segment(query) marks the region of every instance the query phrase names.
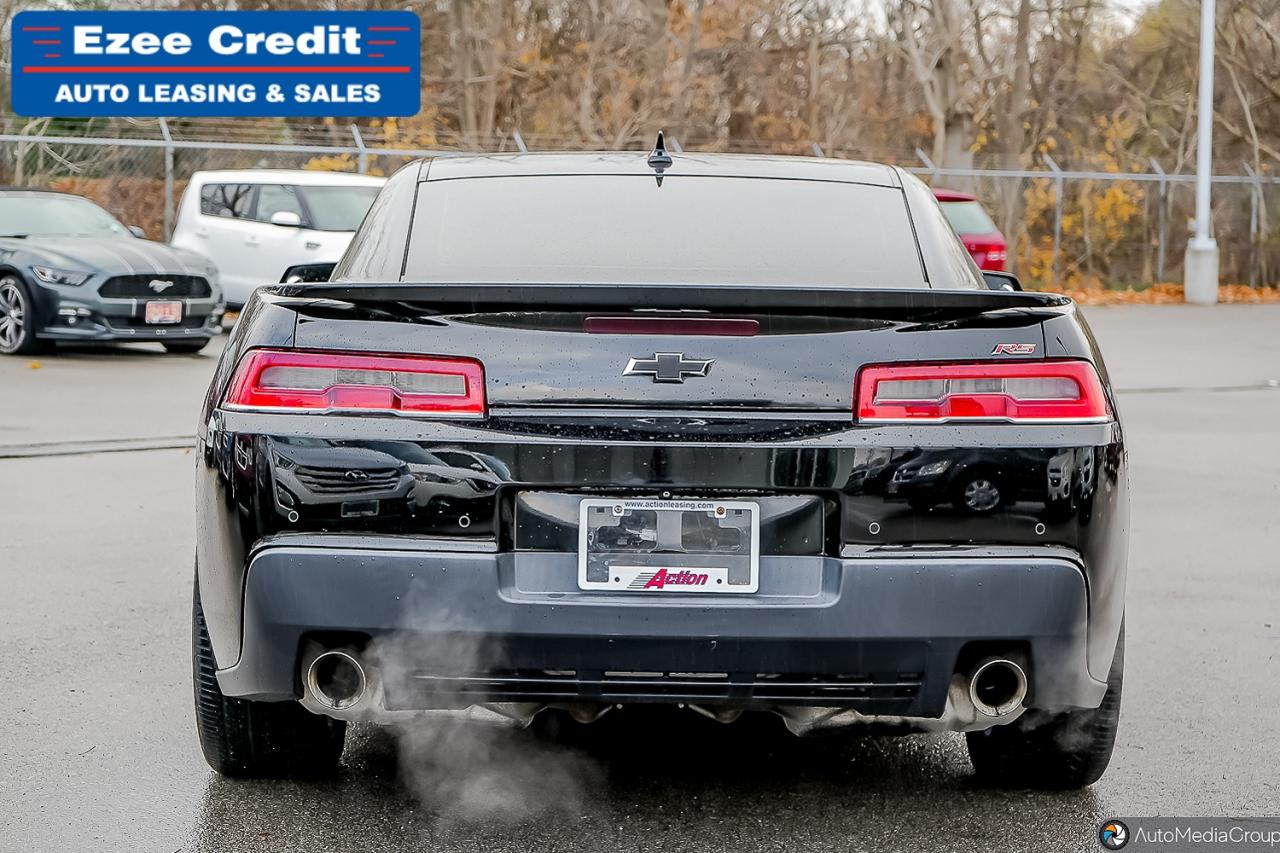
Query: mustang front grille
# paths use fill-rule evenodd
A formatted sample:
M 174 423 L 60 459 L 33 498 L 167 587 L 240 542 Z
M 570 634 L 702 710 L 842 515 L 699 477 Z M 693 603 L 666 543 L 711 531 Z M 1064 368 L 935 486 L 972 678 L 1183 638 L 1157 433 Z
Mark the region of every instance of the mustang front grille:
M 207 298 L 213 293 L 208 282 L 204 277 L 185 275 L 151 274 L 136 274 L 111 277 L 99 289 L 99 295 L 104 298 L 158 299 L 171 298 Z

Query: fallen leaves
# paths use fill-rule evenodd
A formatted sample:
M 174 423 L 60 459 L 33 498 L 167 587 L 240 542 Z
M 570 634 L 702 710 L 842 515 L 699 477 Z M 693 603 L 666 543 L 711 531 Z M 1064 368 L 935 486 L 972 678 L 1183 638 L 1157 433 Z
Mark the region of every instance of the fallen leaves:
M 1183 285 L 1174 283 L 1161 283 L 1142 290 L 1111 290 L 1103 288 L 1089 288 L 1069 289 L 1062 292 L 1080 304 L 1087 305 L 1166 304 L 1184 304 Z M 1255 288 L 1240 284 L 1226 284 L 1219 287 L 1219 304 L 1246 303 L 1280 303 L 1280 287 L 1259 287 Z

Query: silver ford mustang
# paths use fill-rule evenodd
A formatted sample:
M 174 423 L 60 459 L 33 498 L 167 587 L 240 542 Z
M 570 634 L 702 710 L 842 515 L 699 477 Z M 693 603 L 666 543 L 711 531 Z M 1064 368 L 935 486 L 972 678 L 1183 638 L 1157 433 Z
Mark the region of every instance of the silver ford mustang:
M 225 306 L 214 265 L 201 255 L 144 239 L 140 229 L 123 225 L 108 212 L 87 199 L 69 194 L 27 189 L 0 189 L 0 354 L 32 353 L 57 341 L 150 341 L 162 343 L 168 352 L 197 353 L 219 329 Z

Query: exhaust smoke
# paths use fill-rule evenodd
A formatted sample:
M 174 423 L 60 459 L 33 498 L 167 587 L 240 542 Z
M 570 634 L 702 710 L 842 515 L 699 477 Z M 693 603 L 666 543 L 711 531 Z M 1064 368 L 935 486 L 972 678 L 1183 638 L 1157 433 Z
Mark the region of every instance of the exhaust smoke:
M 468 711 L 426 712 L 410 716 L 390 728 L 396 745 L 399 774 L 404 785 L 423 806 L 446 818 L 506 823 L 552 814 L 579 816 L 587 806 L 590 792 L 600 789 L 605 778 L 601 766 L 588 756 L 525 727 L 530 717 L 503 720 L 498 714 L 475 706 Z M 438 602 L 414 608 L 414 616 L 407 624 L 432 625 L 432 634 L 407 633 L 380 638 L 370 646 L 368 658 L 385 685 L 406 683 L 415 673 L 430 672 L 451 676 L 489 672 L 501 665 L 500 649 L 490 640 L 459 625 L 456 615 L 443 613 Z M 466 708 L 471 699 L 446 692 L 431 696 L 432 707 Z

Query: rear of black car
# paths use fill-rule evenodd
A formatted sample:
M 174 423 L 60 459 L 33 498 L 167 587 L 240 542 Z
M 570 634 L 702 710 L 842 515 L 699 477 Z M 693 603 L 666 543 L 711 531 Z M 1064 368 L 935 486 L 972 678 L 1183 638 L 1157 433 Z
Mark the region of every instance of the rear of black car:
M 480 707 L 523 722 L 550 709 L 587 721 L 618 707 L 657 703 L 686 706 L 728 723 L 744 712 L 773 711 L 797 734 L 848 725 L 966 732 L 978 773 L 1015 784 L 1086 785 L 1106 768 L 1118 712 L 1127 520 L 1124 442 L 1098 351 L 1071 302 L 1055 296 L 987 291 L 922 184 L 882 166 L 679 156 L 660 184 L 638 154 L 432 161 L 400 172 L 384 189 L 331 283 L 261 290 L 244 313 L 209 392 L 201 430 L 195 659 L 201 744 L 215 769 L 240 775 L 325 769 L 339 758 L 345 720 L 391 722 L 429 710 Z

